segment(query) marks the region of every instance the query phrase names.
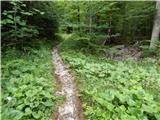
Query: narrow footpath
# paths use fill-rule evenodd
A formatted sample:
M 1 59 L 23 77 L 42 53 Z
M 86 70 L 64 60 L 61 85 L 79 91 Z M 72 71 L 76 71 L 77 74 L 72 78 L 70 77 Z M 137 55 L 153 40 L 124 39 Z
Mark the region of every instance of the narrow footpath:
M 80 101 L 78 97 L 78 93 L 76 87 L 75 81 L 73 76 L 69 73 L 69 71 L 66 66 L 63 62 L 61 58 L 58 53 L 58 49 L 56 48 L 54 48 L 52 53 L 53 57 L 54 70 L 57 80 L 57 81 L 60 85 L 61 86 L 59 91 L 57 91 L 57 94 L 60 95 L 64 96 L 65 100 L 64 99 L 64 103 L 59 106 L 58 107 L 57 112 L 55 116 L 55 120 L 85 120 L 83 114 L 82 109 L 82 105 L 81 107 Z

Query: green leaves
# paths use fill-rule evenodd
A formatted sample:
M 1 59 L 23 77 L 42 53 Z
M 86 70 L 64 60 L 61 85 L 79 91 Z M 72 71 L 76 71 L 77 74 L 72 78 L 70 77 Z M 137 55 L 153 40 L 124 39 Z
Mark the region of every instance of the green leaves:
M 22 118 L 24 114 L 23 112 L 16 110 L 12 110 L 11 113 L 10 113 L 14 120 L 18 120 L 22 119 Z
M 43 112 L 38 111 L 38 113 L 36 112 L 32 112 L 33 117 L 37 119 L 39 119 L 42 113 Z
M 15 41 L 19 40 L 20 41 L 19 44 L 22 40 L 20 39 L 26 40 L 24 39 L 30 38 L 34 36 L 38 35 L 38 31 L 36 27 L 31 26 L 28 21 L 29 17 L 33 16 L 33 14 L 37 14 L 33 12 L 35 11 L 29 10 L 27 11 L 25 7 L 26 7 L 26 4 L 24 2 L 20 1 L 8 1 L 5 7 L 7 9 L 5 10 L 1 10 L 3 11 L 2 16 L 3 14 L 1 23 L 2 25 L 2 34 L 3 32 L 2 36 L 3 40 L 9 41 L 15 43 Z M 27 21 L 26 19 L 27 16 Z
M 152 81 L 159 81 L 160 75 L 159 77 L 160 71 L 156 67 L 156 65 L 146 62 L 143 66 L 143 62 L 115 61 L 104 60 L 87 54 L 87 56 L 77 52 L 71 51 L 60 52 L 63 58 L 70 66 L 70 67 L 74 72 L 78 81 L 78 84 L 80 88 L 81 99 L 84 104 L 84 109 L 87 119 L 95 120 L 99 119 L 106 120 L 138 120 L 136 119 L 145 120 L 150 119 L 154 117 L 158 119 L 160 111 L 160 106 L 159 102 L 160 98 L 156 92 L 150 92 L 149 88 L 143 85 L 144 83 L 152 85 L 147 81 L 152 78 Z M 154 88 L 158 90 L 160 89 L 155 86 L 159 86 L 159 84 L 154 84 Z
M 32 16 L 34 14 L 31 12 L 25 12 L 21 11 L 21 14 L 28 16 Z
M 146 112 L 151 114 L 156 113 L 160 110 L 159 106 L 157 106 L 153 101 L 153 103 L 148 105 L 146 104 L 142 104 L 142 110 Z M 159 110 L 158 111 L 158 109 L 159 109 Z
M 48 100 L 48 101 L 42 103 L 46 106 L 49 107 L 53 106 L 53 102 Z
M 7 15 L 8 18 L 13 19 L 13 16 L 11 15 Z
M 30 49 L 28 53 L 22 54 L 21 51 L 15 50 L 9 50 L 3 53 L 3 55 L 2 62 L 3 60 L 2 69 L 2 102 L 2 119 L 5 120 L 44 120 L 49 119 L 50 116 L 52 112 L 52 108 L 53 108 L 57 99 L 53 95 L 54 90 L 53 89 L 53 77 L 51 73 L 52 72 L 45 72 L 47 71 L 51 71 L 52 66 L 50 62 L 51 61 L 51 57 L 48 48 L 50 46 L 46 46 L 46 48 L 43 47 L 37 50 L 35 49 Z
M 1 23 L 3 25 L 9 24 L 13 24 L 15 22 L 13 20 L 9 19 L 4 19 L 6 20 L 2 20 Z
M 30 108 L 26 108 L 25 111 L 25 115 L 29 115 L 32 114 L 32 110 Z

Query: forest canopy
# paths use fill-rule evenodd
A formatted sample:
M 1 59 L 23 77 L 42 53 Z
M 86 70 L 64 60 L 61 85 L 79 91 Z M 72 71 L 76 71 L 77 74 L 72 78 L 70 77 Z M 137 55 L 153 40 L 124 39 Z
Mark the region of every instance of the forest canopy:
M 7 44 L 9 39 L 15 43 L 15 44 L 22 43 L 22 41 L 27 41 L 24 39 L 29 39 L 33 37 L 38 37 L 36 36 L 43 37 L 52 38 L 56 32 L 60 31 L 61 32 L 72 33 L 76 32 L 83 36 L 89 37 L 93 43 L 100 43 L 105 44 L 109 43 L 114 44 L 132 44 L 137 42 L 141 42 L 150 40 L 153 26 L 154 18 L 156 11 L 156 2 L 152 1 L 141 1 L 137 2 L 131 1 L 102 1 L 104 2 L 98 1 L 74 1 L 44 2 L 34 2 L 32 1 L 28 2 L 16 1 L 18 2 L 8 1 L 3 1 L 2 4 L 2 45 Z M 88 34 L 82 34 L 86 32 Z
M 61 2 L 57 3 L 58 5 L 61 20 L 60 23 L 60 30 L 68 32 L 74 31 L 75 32 L 79 32 L 80 34 L 87 33 L 88 33 L 90 37 L 92 37 L 93 41 L 98 39 L 103 41 L 107 38 L 107 42 L 114 43 L 133 43 L 137 41 L 148 40 L 149 40 L 151 35 L 153 24 L 155 12 L 155 2 L 143 2 L 145 1 L 138 2 L 130 1 L 132 2 L 124 1 L 113 1 L 115 2 L 105 1 L 101 2 L 99 1 L 95 1 L 79 2 L 74 1 L 70 2 Z M 68 14 L 63 14 L 66 12 Z

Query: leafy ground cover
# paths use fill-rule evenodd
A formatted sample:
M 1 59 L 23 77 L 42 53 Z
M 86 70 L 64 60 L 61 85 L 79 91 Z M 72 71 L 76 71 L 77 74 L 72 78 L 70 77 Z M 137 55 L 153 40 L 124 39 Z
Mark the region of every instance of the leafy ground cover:
M 77 80 L 80 93 L 80 97 L 82 100 L 84 110 L 87 120 L 160 120 L 160 94 L 159 96 L 160 88 L 160 66 L 157 61 L 153 61 L 146 59 L 139 61 L 118 61 L 108 60 L 99 56 L 93 56 L 88 54 L 86 55 L 80 52 L 73 50 L 69 50 L 69 47 L 64 49 L 62 43 L 61 54 L 62 58 L 66 63 L 70 65 L 70 67 L 75 75 Z M 67 46 L 66 41 L 64 46 Z
M 55 85 L 53 82 L 52 67 L 51 50 L 51 46 L 47 44 L 44 43 L 36 44 L 39 47 L 29 48 L 26 47 L 26 52 L 17 50 L 12 48 L 4 52 L 2 52 L 2 110 L 3 108 L 2 115 L 2 119 L 5 120 L 45 120 L 49 119 L 54 108 L 56 98 L 53 94 Z

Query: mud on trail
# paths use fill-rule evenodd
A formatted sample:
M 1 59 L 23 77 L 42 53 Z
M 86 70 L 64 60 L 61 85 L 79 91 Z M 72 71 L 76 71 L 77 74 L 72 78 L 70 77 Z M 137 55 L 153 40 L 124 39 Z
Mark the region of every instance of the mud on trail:
M 85 120 L 82 110 L 82 105 L 81 107 L 80 101 L 78 97 L 78 93 L 76 87 L 75 81 L 73 76 L 69 73 L 69 70 L 68 70 L 66 65 L 63 62 L 61 58 L 58 53 L 58 49 L 56 48 L 54 48 L 52 53 L 53 57 L 54 70 L 55 76 L 56 74 L 57 81 L 60 85 L 61 86 L 59 91 L 56 92 L 58 93 L 56 94 L 61 95 L 65 97 L 64 103 L 59 106 L 56 112 L 56 114 L 54 118 L 56 120 Z

